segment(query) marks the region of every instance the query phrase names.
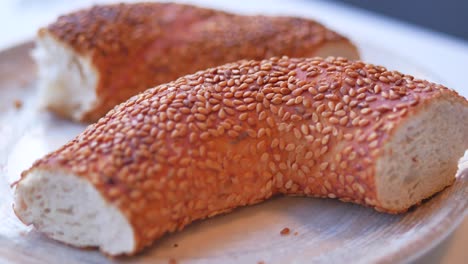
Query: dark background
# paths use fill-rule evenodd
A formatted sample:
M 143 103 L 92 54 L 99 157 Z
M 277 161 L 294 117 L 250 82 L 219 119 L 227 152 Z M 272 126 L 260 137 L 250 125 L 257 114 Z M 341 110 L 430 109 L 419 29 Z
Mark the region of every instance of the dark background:
M 446 33 L 468 41 L 468 0 L 382 0 L 330 0 L 350 4 L 351 6 L 358 7 L 372 11 L 391 17 L 418 25 L 437 31 Z

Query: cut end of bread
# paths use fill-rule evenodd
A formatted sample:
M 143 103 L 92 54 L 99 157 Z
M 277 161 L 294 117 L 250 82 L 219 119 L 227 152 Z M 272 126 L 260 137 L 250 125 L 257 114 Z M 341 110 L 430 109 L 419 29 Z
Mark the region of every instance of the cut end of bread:
M 26 224 L 31 224 L 41 232 L 56 240 L 78 247 L 97 247 L 107 254 L 112 255 L 128 254 L 134 251 L 135 245 L 133 230 L 124 215 L 113 205 L 108 203 L 95 188 L 92 184 L 80 177 L 66 173 L 59 175 L 55 172 L 37 169 L 32 171 L 18 184 L 15 195 L 15 202 L 14 209 L 19 218 Z
M 356 47 L 347 41 L 340 40 L 340 41 L 331 42 L 327 43 L 316 50 L 314 56 L 322 57 L 325 58 L 330 56 L 337 57 L 342 57 L 346 58 L 350 60 L 357 60 L 360 58 L 359 53 Z
M 36 42 L 36 47 L 33 51 L 32 56 L 38 66 L 38 71 L 39 103 L 41 107 L 48 109 L 64 117 L 77 121 L 81 121 L 86 113 L 92 110 L 97 103 L 97 96 L 95 90 L 98 79 L 97 71 L 93 67 L 90 59 L 77 53 L 70 47 L 55 38 L 45 30 L 40 33 Z
M 462 156 L 468 146 L 468 122 L 466 118 L 468 114 L 468 107 L 460 103 L 442 99 L 431 104 L 422 106 L 413 118 L 409 119 L 397 129 L 384 148 L 382 158 L 378 160 L 376 171 L 376 188 L 378 199 L 384 207 L 396 212 L 401 212 L 442 190 L 454 182 L 457 169 L 457 162 Z M 462 129 L 454 130 L 453 127 L 461 127 Z

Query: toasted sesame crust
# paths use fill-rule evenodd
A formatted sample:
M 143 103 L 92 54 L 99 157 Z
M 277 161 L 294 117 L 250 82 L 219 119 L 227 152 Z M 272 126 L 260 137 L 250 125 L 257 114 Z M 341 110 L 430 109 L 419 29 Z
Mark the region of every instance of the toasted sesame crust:
M 319 48 L 328 43 L 345 43 L 355 50 L 354 59 L 358 58 L 357 50 L 347 39 L 328 29 L 315 21 L 290 17 L 244 16 L 236 15 L 214 10 L 185 5 L 169 3 L 138 3 L 98 6 L 59 17 L 57 21 L 39 31 L 39 37 L 48 34 L 83 56 L 89 56 L 99 76 L 99 80 L 96 89 L 98 100 L 96 106 L 82 117 L 80 121 L 95 121 L 117 104 L 150 87 L 171 81 L 183 75 L 241 59 L 262 59 L 274 56 L 306 57 L 314 55 Z
M 87 179 L 97 188 L 108 201 L 118 207 L 133 226 L 136 239 L 135 253 L 166 233 L 178 230 L 195 220 L 213 216 L 237 207 L 257 203 L 277 194 L 298 195 L 334 198 L 373 207 L 378 210 L 394 213 L 406 211 L 382 207 L 376 196 L 375 165 L 384 144 L 398 126 L 426 104 L 443 97 L 468 106 L 467 100 L 445 87 L 380 67 L 359 62 L 352 62 L 342 58 L 320 58 L 292 59 L 285 57 L 259 61 L 241 61 L 198 72 L 146 91 L 119 105 L 65 146 L 37 161 L 32 168 L 22 174 L 24 179 L 31 170 L 63 170 Z

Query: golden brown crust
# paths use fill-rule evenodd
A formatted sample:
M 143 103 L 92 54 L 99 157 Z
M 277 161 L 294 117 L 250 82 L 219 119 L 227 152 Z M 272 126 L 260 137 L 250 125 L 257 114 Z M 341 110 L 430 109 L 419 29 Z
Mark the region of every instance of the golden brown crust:
M 58 40 L 69 46 L 78 53 L 92 58 L 92 62 L 99 74 L 97 93 L 99 101 L 95 109 L 84 116 L 82 121 L 95 121 L 114 106 L 139 92 L 156 85 L 168 82 L 189 73 L 241 59 L 262 59 L 274 56 L 306 57 L 313 56 L 315 51 L 323 45 L 330 42 L 343 42 L 353 46 L 347 39 L 328 29 L 315 21 L 289 17 L 243 16 L 193 6 L 169 3 L 140 3 L 98 6 L 59 17 L 57 21 L 39 32 L 39 36 L 49 32 Z
M 380 67 L 338 58 L 289 59 L 285 57 L 259 61 L 242 61 L 199 72 L 143 92 L 118 106 L 68 144 L 35 163 L 32 169 L 53 170 L 63 169 L 89 180 L 108 201 L 119 207 L 134 227 L 138 251 L 165 233 L 179 230 L 196 219 L 203 219 L 240 206 L 256 203 L 278 194 L 303 195 L 336 198 L 385 210 L 376 198 L 375 165 L 384 143 L 396 128 L 423 105 L 443 95 L 468 106 L 468 101 L 445 87 Z M 30 170 L 23 173 L 23 178 L 27 176 Z

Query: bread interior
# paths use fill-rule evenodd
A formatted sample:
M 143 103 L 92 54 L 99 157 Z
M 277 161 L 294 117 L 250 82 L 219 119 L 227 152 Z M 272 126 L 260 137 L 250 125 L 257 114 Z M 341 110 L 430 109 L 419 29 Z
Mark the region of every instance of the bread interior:
M 14 209 L 19 218 L 27 224 L 32 224 L 41 232 L 56 240 L 79 247 L 98 247 L 103 251 L 112 255 L 132 252 L 135 246 L 134 235 L 130 224 L 116 206 L 106 201 L 90 182 L 80 177 L 68 173 L 54 172 L 39 169 L 35 169 L 29 173 L 27 177 L 20 182 L 16 189 Z
M 98 79 L 97 72 L 93 67 L 89 58 L 85 56 L 81 56 L 70 47 L 60 42 L 46 31 L 40 34 L 36 42 L 36 46 L 32 53 L 32 55 L 38 67 L 38 71 L 39 103 L 41 107 L 49 109 L 62 116 L 76 120 L 80 120 L 83 114 L 91 110 L 97 102 L 96 87 Z
M 398 211 L 403 210 L 443 189 L 454 181 L 457 169 L 458 161 L 463 155 L 468 146 L 468 107 L 460 102 L 453 102 L 442 98 L 431 104 L 421 106 L 417 114 L 409 118 L 397 129 L 384 148 L 382 158 L 377 161 L 376 170 L 376 184 L 378 200 L 382 203 L 383 207 Z

